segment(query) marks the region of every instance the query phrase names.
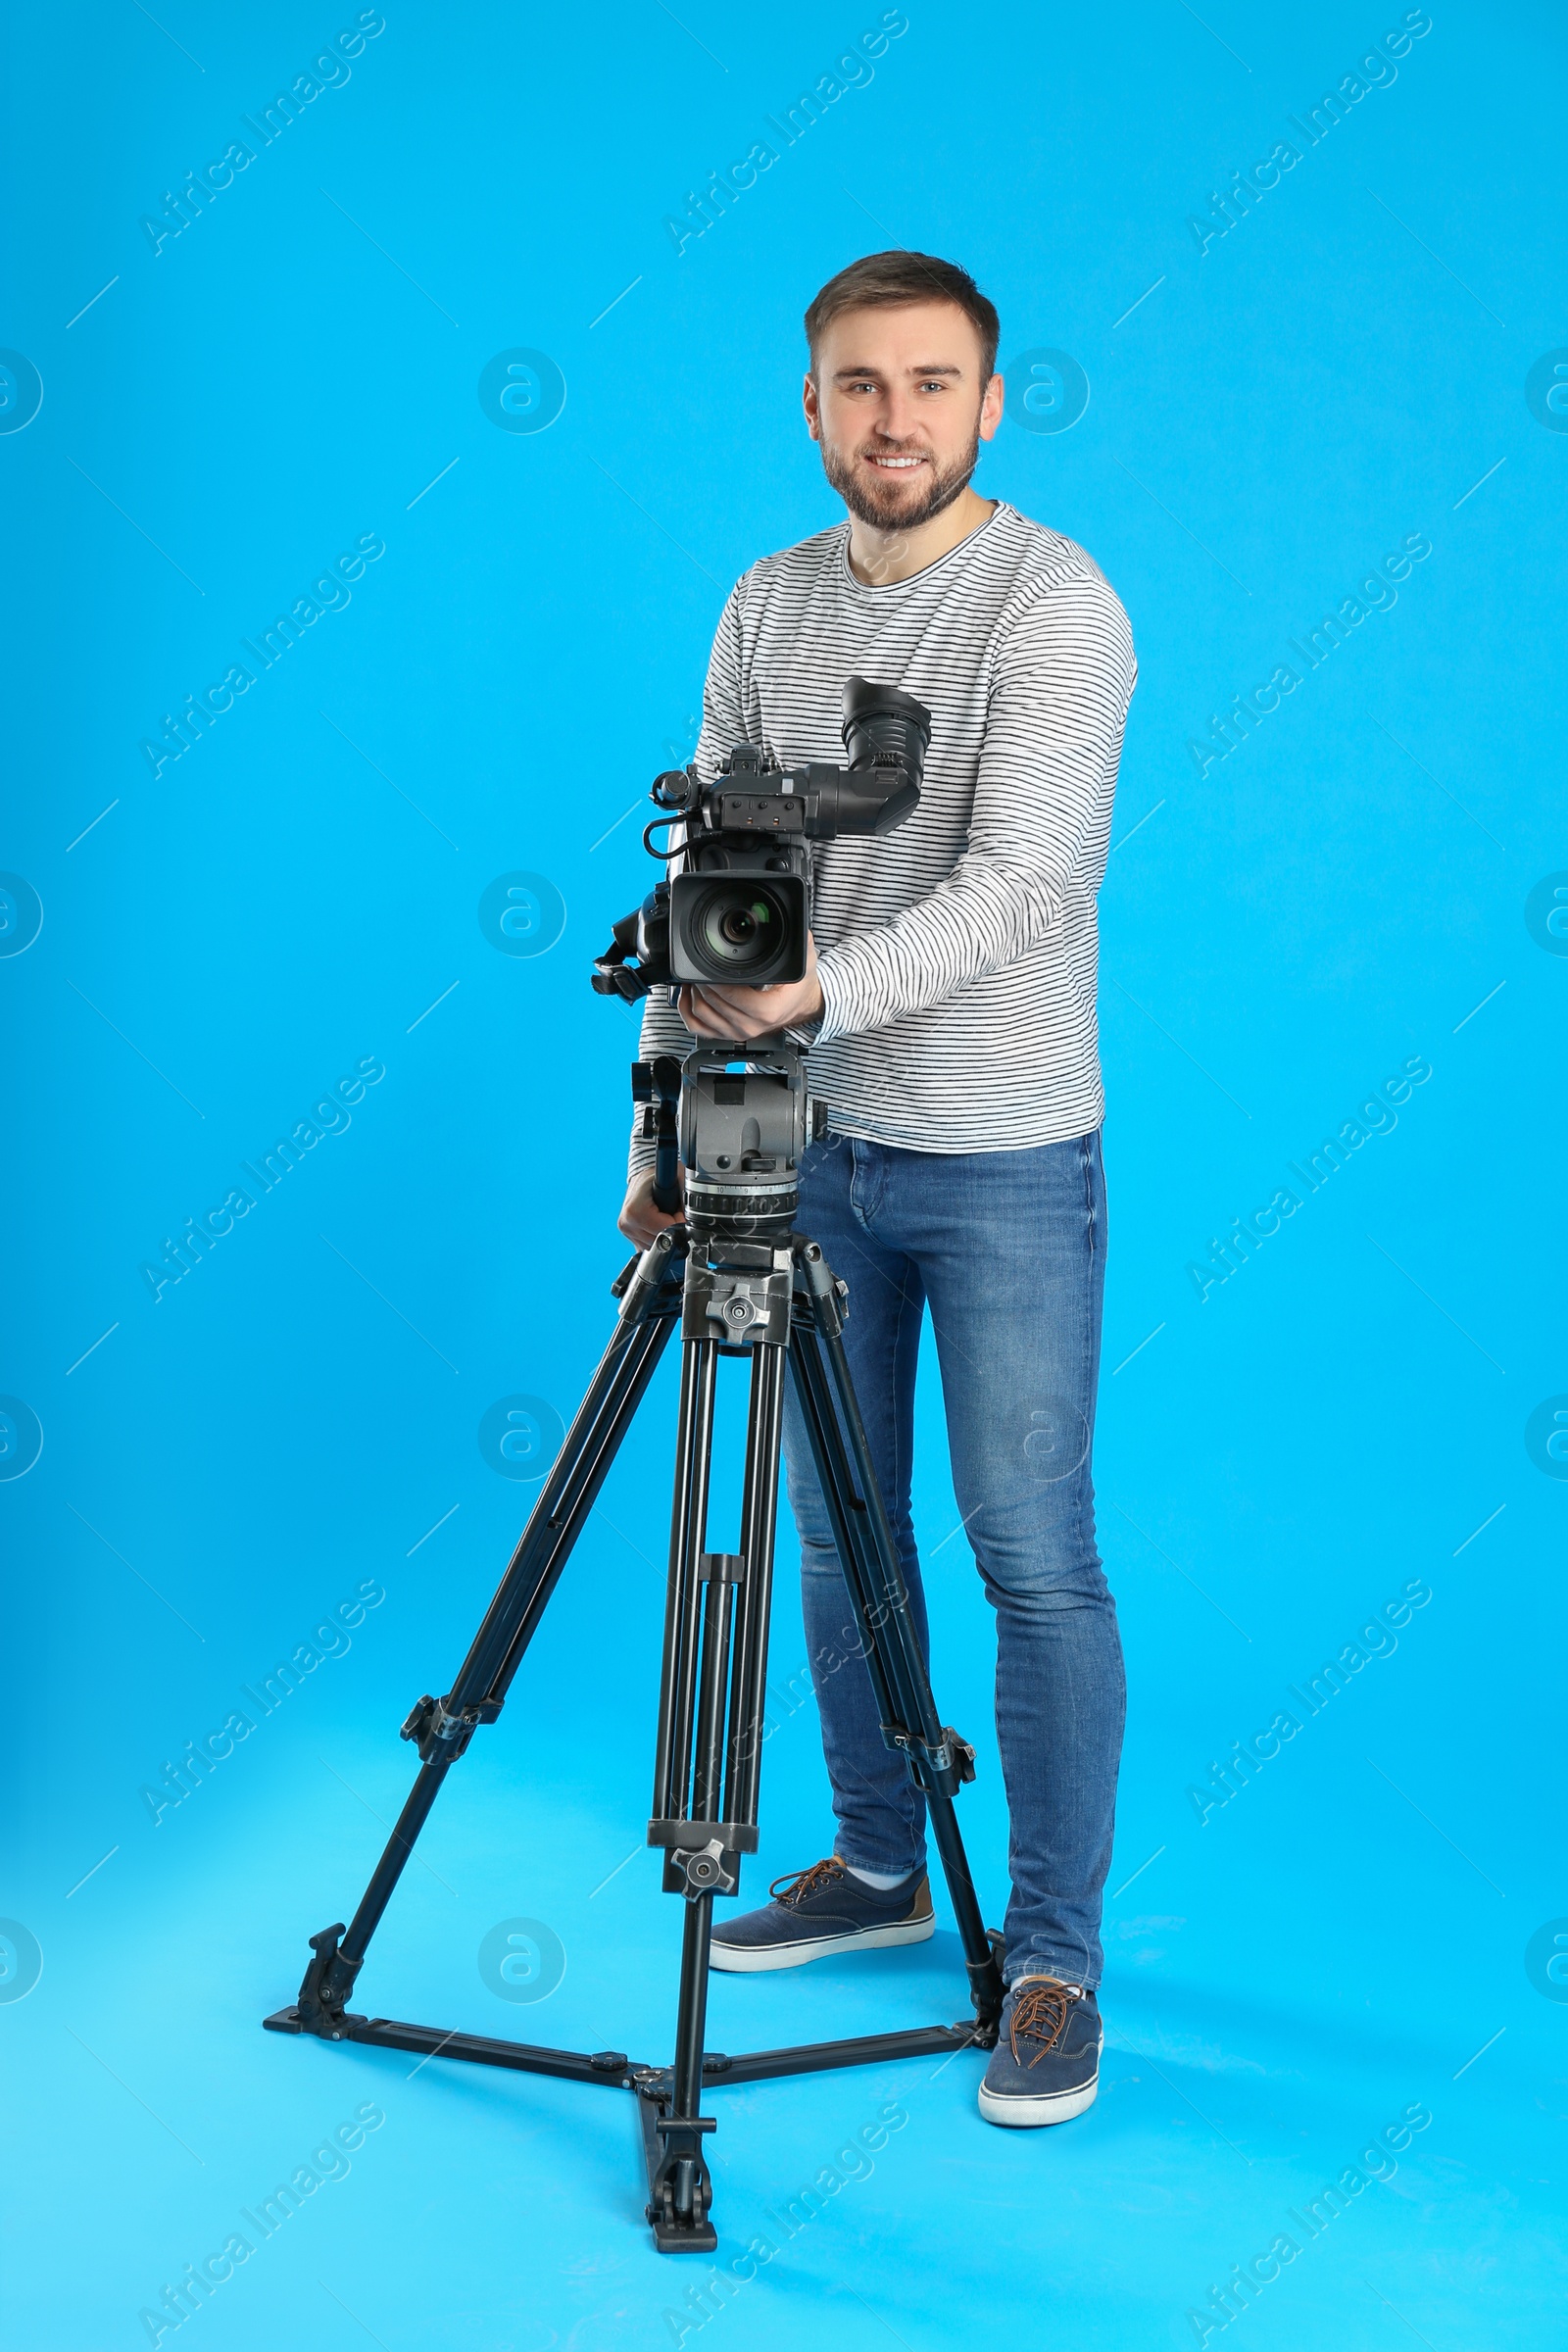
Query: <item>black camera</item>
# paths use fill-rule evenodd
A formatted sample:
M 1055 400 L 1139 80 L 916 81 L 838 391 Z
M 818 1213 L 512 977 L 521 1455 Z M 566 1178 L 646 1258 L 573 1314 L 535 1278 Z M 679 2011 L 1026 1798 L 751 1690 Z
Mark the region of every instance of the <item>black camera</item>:
M 641 907 L 614 924 L 612 946 L 596 960 L 592 987 L 635 1002 L 656 986 L 688 983 L 767 987 L 804 978 L 810 920 L 810 843 L 845 833 L 886 834 L 902 823 L 917 806 L 931 719 L 924 706 L 904 692 L 852 676 L 844 688 L 843 739 L 849 759 L 844 768 L 820 762 L 779 769 L 756 746 L 738 745 L 711 785 L 701 785 L 694 766 L 657 776 L 650 795 L 664 813 L 651 821 L 643 838 L 653 855 L 683 859 L 682 870 L 656 886 Z M 684 828 L 673 848 L 661 853 L 649 837 L 666 823 Z

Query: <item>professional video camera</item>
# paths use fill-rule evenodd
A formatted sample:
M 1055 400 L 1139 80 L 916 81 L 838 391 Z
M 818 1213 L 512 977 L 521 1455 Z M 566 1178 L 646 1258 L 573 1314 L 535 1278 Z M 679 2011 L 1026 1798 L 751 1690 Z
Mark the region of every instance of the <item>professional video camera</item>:
M 807 1094 L 807 1049 L 767 1030 L 741 1044 L 709 1043 L 634 1065 L 632 1089 L 657 1151 L 653 1200 L 674 1217 L 619 1274 L 617 1325 L 455 1682 L 420 1698 L 401 1728 L 419 1752 L 419 1773 L 351 1921 L 318 1931 L 296 2003 L 266 2018 L 268 2029 L 634 2092 L 648 2179 L 647 2216 L 659 2251 L 715 2253 L 711 2176 L 704 2150 L 716 2119 L 699 2112 L 710 2089 L 828 2069 L 989 2051 L 997 2042 L 1004 1997 L 1002 1937 L 985 1927 L 954 1803 L 974 1773 L 974 1749 L 939 1713 L 843 1343 L 850 1291 L 798 1222 L 802 1156 L 826 1108 Z M 662 1886 L 685 1903 L 673 2062 L 643 2064 L 618 2049 L 577 2052 L 367 2015 L 347 2008 L 375 1933 L 445 1778 L 480 1727 L 493 1724 L 672 1334 L 681 1333 L 681 1368 L 649 1845 L 662 1855 Z M 753 2052 L 710 2052 L 706 2033 L 713 1901 L 738 1895 L 743 1857 L 756 1855 L 785 1376 L 793 1381 L 884 1739 L 922 1794 L 953 1905 L 974 2015 L 964 2020 Z M 853 677 L 844 690 L 846 768 L 816 762 L 783 770 L 744 744 L 706 788 L 692 769 L 662 773 L 652 788 L 685 866 L 621 922 L 595 968 L 594 988 L 634 1001 L 658 985 L 726 982 L 757 988 L 804 977 L 810 919 L 810 841 L 892 831 L 917 805 L 931 714 L 905 693 Z M 710 1513 L 718 1360 L 748 1361 L 750 1393 L 736 1547 L 719 1551 Z M 552 1267 L 547 1302 L 552 1325 L 575 1329 L 569 1280 Z
M 842 737 L 850 759 L 846 768 L 815 762 L 780 769 L 755 745 L 736 746 L 711 785 L 701 785 L 695 765 L 660 774 L 650 792 L 664 813 L 651 821 L 643 837 L 653 856 L 685 858 L 684 870 L 657 885 L 640 907 L 613 925 L 612 945 L 595 961 L 594 990 L 635 1001 L 657 986 L 685 983 L 770 986 L 804 978 L 810 919 L 810 854 L 806 844 L 847 833 L 884 835 L 899 826 L 917 805 L 932 717 L 920 703 L 899 690 L 853 677 L 845 684 Z M 649 836 L 667 823 L 685 828 L 668 851 L 656 850 Z

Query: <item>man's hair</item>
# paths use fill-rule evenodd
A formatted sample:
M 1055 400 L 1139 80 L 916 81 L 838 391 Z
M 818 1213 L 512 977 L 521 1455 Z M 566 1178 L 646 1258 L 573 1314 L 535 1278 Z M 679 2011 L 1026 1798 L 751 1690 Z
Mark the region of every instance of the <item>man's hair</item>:
M 994 372 L 1000 333 L 999 313 L 966 270 L 956 264 L 917 252 L 896 248 L 857 260 L 830 279 L 818 292 L 805 313 L 804 322 L 814 372 L 820 337 L 832 321 L 850 311 L 875 307 L 906 307 L 935 300 L 953 303 L 974 323 L 980 342 L 982 386 Z

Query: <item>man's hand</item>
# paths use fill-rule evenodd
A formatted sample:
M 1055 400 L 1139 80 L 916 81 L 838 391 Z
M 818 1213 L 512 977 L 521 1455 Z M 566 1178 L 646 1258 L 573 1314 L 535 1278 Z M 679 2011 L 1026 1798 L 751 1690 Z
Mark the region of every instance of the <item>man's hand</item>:
M 683 986 L 677 1004 L 687 1027 L 700 1038 L 743 1041 L 794 1027 L 814 1019 L 823 1010 L 823 997 L 818 975 L 814 941 L 808 935 L 807 970 L 801 982 L 769 987 L 724 986 Z
M 630 1181 L 618 1222 L 618 1230 L 640 1250 L 646 1249 L 659 1232 L 681 1222 L 683 1211 L 670 1214 L 658 1207 L 652 1198 L 656 1175 L 654 1168 L 647 1168 Z M 685 1169 L 677 1164 L 677 1185 L 683 1199 Z

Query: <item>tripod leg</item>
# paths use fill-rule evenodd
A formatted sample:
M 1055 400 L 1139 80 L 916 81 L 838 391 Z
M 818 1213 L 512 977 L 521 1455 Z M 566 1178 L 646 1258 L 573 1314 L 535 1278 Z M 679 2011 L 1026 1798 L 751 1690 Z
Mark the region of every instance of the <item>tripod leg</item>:
M 753 1370 L 752 1429 L 742 1499 L 741 1545 L 748 1571 L 739 1592 L 735 1641 L 741 1675 L 731 1718 L 727 1818 L 754 1825 L 757 1820 L 782 1435 L 782 1408 L 785 1348 L 768 1346 L 756 1351 Z
M 956 1788 L 973 1776 L 973 1750 L 941 1722 L 911 1617 L 895 1543 L 861 1420 L 842 1338 L 842 1320 L 834 1279 L 816 1244 L 804 1243 L 798 1253 L 810 1319 L 793 1326 L 790 1353 L 813 1452 L 889 1745 L 904 1753 L 913 1782 L 922 1789 L 962 1944 L 979 2033 L 994 2037 L 1003 1998 L 999 1953 L 984 1926 L 955 1811 Z
M 683 1343 L 670 1543 L 652 1813 L 655 1819 L 670 1818 L 683 1788 L 684 1768 L 690 1745 L 701 1599 L 698 1573 L 706 1526 L 716 1369 L 716 1346 L 708 1340 Z
M 666 1846 L 664 1886 L 686 1896 L 675 2051 L 668 2095 L 654 2126 L 662 2152 L 651 2173 L 648 2214 L 661 2251 L 710 2250 L 717 2242 L 708 2216 L 712 2185 L 701 2145 L 713 2121 L 700 2114 L 713 1894 L 738 1889 L 740 1853 L 756 1848 L 757 1797 L 782 1422 L 783 1341 L 760 1341 L 754 1348 L 739 1554 L 704 1551 L 714 1346 L 708 1340 L 686 1342 L 690 1417 L 683 1412 L 665 1642 L 665 1673 L 651 1841 Z
M 423 1697 L 403 1726 L 403 1736 L 418 1743 L 422 1766 L 347 1931 L 337 1925 L 311 1939 L 314 1954 L 297 2001 L 300 2026 L 328 2037 L 341 2037 L 342 2015 L 369 1944 L 451 1765 L 464 1753 L 475 1729 L 499 1716 L 506 1693 L 672 1332 L 678 1304 L 668 1288 L 679 1270 L 679 1249 L 666 1234 L 636 1264 L 613 1334 L 471 1646 L 446 1697 Z

